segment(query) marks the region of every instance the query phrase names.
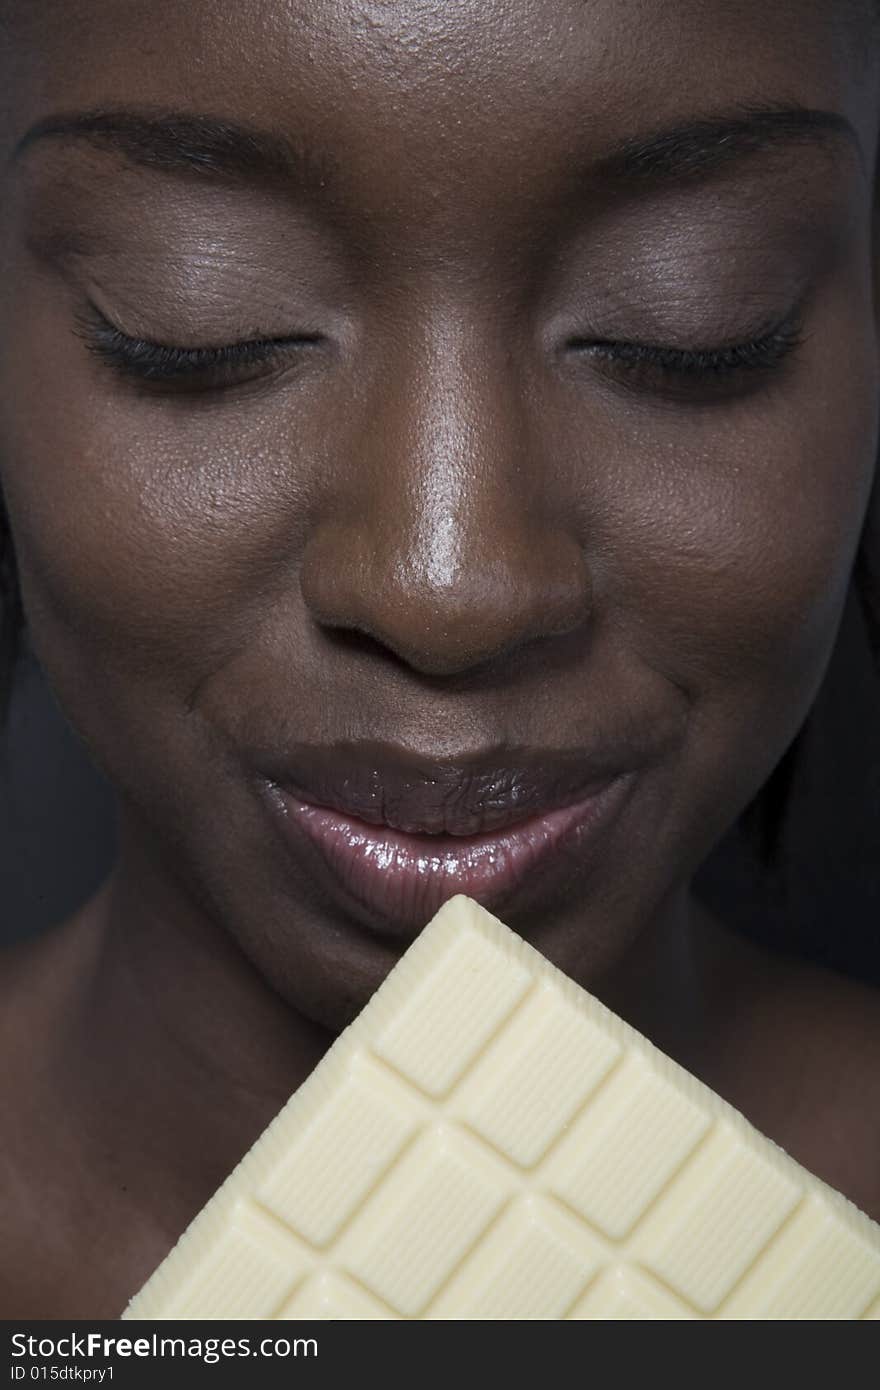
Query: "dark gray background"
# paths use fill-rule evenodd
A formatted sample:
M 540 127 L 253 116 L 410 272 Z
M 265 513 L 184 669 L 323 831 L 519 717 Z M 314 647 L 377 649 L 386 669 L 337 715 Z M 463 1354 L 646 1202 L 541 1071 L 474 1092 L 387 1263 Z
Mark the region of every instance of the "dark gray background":
M 28 651 L 20 663 L 5 736 L 0 736 L 0 939 L 7 940 L 59 923 L 92 893 L 108 870 L 116 848 L 112 794 L 91 763 L 85 749 L 64 720 L 34 658 Z

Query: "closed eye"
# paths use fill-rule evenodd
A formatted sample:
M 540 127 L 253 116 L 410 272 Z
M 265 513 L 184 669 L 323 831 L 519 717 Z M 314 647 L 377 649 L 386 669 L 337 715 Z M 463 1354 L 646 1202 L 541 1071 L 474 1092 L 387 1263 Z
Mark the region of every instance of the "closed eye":
M 804 340 L 802 316 L 799 309 L 759 336 L 743 341 L 713 346 L 687 348 L 636 341 L 577 338 L 569 340 L 567 347 L 595 359 L 602 370 L 619 377 L 632 388 L 662 391 L 665 385 L 679 392 L 725 386 L 776 369 L 801 346 Z
M 77 315 L 77 335 L 85 342 L 88 349 L 123 377 L 146 383 L 173 385 L 193 389 L 214 389 L 250 379 L 260 374 L 260 368 L 278 364 L 281 358 L 322 340 L 320 334 L 305 334 L 292 337 L 251 339 L 207 347 L 185 347 L 128 336 L 115 326 L 92 304 L 88 310 Z

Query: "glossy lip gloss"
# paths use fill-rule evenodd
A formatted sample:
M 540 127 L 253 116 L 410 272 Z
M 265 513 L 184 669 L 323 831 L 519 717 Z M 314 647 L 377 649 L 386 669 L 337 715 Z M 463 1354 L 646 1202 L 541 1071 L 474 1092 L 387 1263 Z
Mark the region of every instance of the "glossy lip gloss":
M 528 883 L 531 890 L 556 877 L 560 868 L 570 868 L 571 854 L 589 846 L 623 802 L 633 779 L 631 774 L 619 776 L 574 803 L 538 814 L 494 831 L 472 836 L 406 833 L 314 804 L 272 783 L 268 787 L 268 799 L 275 822 L 289 848 L 301 859 L 304 843 L 314 851 L 325 870 L 322 876 L 342 902 L 367 911 L 371 924 L 386 933 L 413 938 L 446 900 L 460 892 L 495 909 Z

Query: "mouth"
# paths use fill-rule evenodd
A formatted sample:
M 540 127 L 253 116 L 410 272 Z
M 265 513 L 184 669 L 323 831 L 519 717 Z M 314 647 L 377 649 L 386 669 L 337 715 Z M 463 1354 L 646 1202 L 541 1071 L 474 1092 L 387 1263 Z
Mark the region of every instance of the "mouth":
M 309 864 L 315 877 L 339 907 L 378 934 L 411 941 L 446 900 L 463 892 L 499 914 L 512 899 L 533 909 L 551 900 L 577 869 L 584 870 L 597 851 L 601 839 L 628 796 L 636 774 L 631 769 L 599 772 L 597 762 L 557 755 L 519 760 L 515 766 L 462 765 L 416 763 L 397 749 L 376 754 L 377 745 L 354 745 L 343 775 L 338 755 L 315 754 L 310 768 L 313 788 L 305 789 L 307 756 L 299 761 L 294 775 L 291 762 L 284 783 L 264 775 L 260 788 L 275 829 L 298 865 Z

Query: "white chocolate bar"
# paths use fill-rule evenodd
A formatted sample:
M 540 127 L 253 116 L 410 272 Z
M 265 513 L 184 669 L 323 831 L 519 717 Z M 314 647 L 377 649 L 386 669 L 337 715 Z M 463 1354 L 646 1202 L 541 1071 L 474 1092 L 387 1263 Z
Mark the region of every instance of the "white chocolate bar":
M 593 998 L 474 901 L 459 895 L 443 907 L 197 1217 L 123 1314 L 123 1318 L 184 1319 L 880 1319 L 880 1227 L 755 1130 L 744 1117 Z

